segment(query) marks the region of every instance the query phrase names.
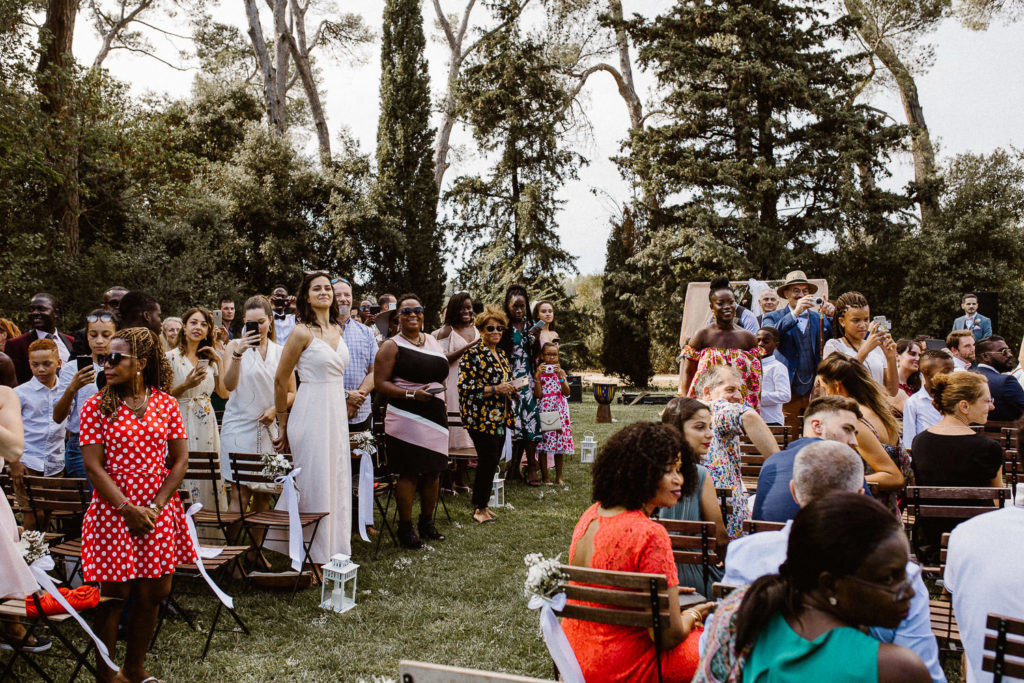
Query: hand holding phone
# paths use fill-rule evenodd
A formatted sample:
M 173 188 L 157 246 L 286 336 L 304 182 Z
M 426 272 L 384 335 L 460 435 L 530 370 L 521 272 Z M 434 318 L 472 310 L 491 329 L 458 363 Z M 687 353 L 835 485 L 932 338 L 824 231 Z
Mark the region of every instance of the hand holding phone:
M 247 347 L 251 348 L 255 348 L 259 346 L 260 342 L 259 324 L 254 321 L 246 321 L 244 327 L 243 336 L 243 340 Z
M 512 382 L 512 386 L 516 389 L 521 389 L 527 387 L 529 383 L 528 377 L 517 377 Z

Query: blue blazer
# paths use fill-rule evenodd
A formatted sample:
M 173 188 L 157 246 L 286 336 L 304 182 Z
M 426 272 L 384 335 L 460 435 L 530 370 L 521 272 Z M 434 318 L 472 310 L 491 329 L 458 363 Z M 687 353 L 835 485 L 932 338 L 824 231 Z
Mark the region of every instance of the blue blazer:
M 791 384 L 793 382 L 798 364 L 800 350 L 799 335 L 799 330 L 796 319 L 790 314 L 790 310 L 787 305 L 785 308 L 766 314 L 764 318 L 766 323 L 776 327 L 780 334 L 780 342 L 778 351 L 784 356 L 789 372 Z M 821 342 L 819 330 L 819 322 L 822 318 L 821 314 L 814 311 L 808 311 L 809 323 L 812 333 L 811 343 L 815 357 L 815 366 L 821 351 Z M 824 340 L 832 338 L 832 330 L 830 318 L 824 318 Z
M 976 371 L 985 376 L 988 381 L 990 392 L 995 402 L 995 407 L 988 415 L 989 420 L 1000 421 L 1013 421 L 1019 419 L 1024 412 L 1024 391 L 1017 379 L 1011 376 L 1001 374 L 987 367 L 979 367 Z
M 978 319 L 977 323 L 967 324 L 970 319 L 967 315 L 956 318 L 952 327 L 952 331 L 969 329 L 973 334 L 977 342 L 992 335 L 992 329 L 991 320 L 987 317 L 976 313 L 972 318 Z

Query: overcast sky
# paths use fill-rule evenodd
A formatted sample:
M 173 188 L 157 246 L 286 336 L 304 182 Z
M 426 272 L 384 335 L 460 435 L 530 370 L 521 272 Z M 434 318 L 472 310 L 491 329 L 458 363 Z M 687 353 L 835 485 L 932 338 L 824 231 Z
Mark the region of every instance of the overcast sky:
M 926 119 L 942 158 L 964 151 L 986 153 L 998 147 L 1023 146 L 1021 113 L 1024 109 L 1024 24 L 996 25 L 982 33 L 968 31 L 949 20 L 932 38 L 937 59 L 929 72 L 917 79 Z M 566 186 L 561 195 L 566 202 L 558 224 L 563 246 L 578 259 L 577 266 L 582 273 L 597 273 L 603 270 L 610 217 L 616 214 L 616 206 L 628 200 L 628 189 L 609 158 L 618 153 L 629 121 L 625 109 L 610 77 L 599 73 L 591 79 L 585 92 L 593 133 L 577 147 L 591 162 L 580 170 L 580 179 Z M 345 126 L 359 139 L 363 151 L 372 154 L 375 146 L 379 92 L 379 42 L 364 49 L 362 62 L 332 61 L 321 64 L 326 76 L 321 83 L 328 123 L 333 137 Z M 185 97 L 189 92 L 195 72 L 179 72 L 141 55 L 114 51 L 104 64 L 116 77 L 128 81 L 136 94 L 155 92 Z M 439 100 L 447 68 L 447 50 L 429 30 L 427 54 L 434 93 Z M 85 4 L 76 28 L 75 51 L 80 61 L 91 63 L 99 44 L 88 20 Z M 341 5 L 344 11 L 361 13 L 368 25 L 376 29 L 380 27 L 382 4 L 379 0 L 352 0 Z M 244 26 L 243 0 L 223 0 L 215 11 L 216 19 Z M 892 115 L 900 124 L 905 122 L 897 93 L 880 91 L 871 96 L 872 102 Z M 624 1 L 625 13 L 653 13 L 666 6 L 664 0 Z M 899 159 L 891 170 L 901 184 L 912 177 L 910 157 Z M 472 155 L 472 142 L 468 131 L 457 129 L 451 144 Z M 445 178 L 449 181 L 472 166 L 472 160 L 459 161 L 457 155 Z M 315 153 L 315 136 L 302 132 L 300 142 Z M 162 40 L 154 40 L 164 56 L 173 56 L 172 46 Z M 435 23 L 432 3 L 423 5 L 428 27 Z M 460 12 L 460 5 L 449 0 L 441 0 L 446 12 Z M 638 73 L 638 85 L 645 88 L 650 80 Z M 187 41 L 177 40 L 177 48 L 188 48 Z M 187 32 L 183 26 L 161 25 Z

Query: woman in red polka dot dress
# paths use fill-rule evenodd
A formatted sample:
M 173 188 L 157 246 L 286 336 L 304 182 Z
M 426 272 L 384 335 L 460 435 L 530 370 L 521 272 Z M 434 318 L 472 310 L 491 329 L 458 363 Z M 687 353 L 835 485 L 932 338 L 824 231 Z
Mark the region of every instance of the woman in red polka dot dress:
M 105 680 L 132 683 L 157 681 L 145 671 L 145 654 L 156 623 L 160 602 L 169 594 L 175 565 L 196 560 L 177 490 L 187 470 L 187 438 L 177 401 L 166 392 L 171 384 L 171 370 L 162 353 L 158 337 L 146 328 L 129 328 L 115 334 L 102 361 L 107 386 L 84 404 L 81 413 L 80 443 L 87 472 L 96 490 L 84 518 L 82 536 L 82 564 L 84 580 L 100 583 L 101 596 L 125 600 L 134 593 L 125 663 L 120 672 L 112 672 L 99 660 L 98 667 Z M 99 622 L 99 635 L 113 652 L 124 602 L 114 601 Z

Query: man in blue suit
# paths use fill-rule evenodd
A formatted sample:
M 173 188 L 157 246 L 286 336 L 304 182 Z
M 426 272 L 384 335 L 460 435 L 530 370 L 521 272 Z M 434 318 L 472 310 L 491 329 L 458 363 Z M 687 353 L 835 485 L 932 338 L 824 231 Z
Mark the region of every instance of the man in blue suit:
M 833 337 L 830 317 L 836 309 L 827 302 L 822 303 L 821 312 L 817 311 L 815 297 L 817 286 L 810 282 L 802 271 L 793 271 L 787 274 L 784 284 L 777 291 L 780 297 L 788 302 L 789 305 L 765 315 L 765 319 L 779 331 L 780 339 L 779 350 L 786 359 L 791 383 L 791 400 L 782 406 L 786 424 L 795 435 L 799 429 L 799 417 L 808 404 L 824 341 Z
M 962 307 L 966 315 L 954 319 L 952 331 L 963 330 L 968 330 L 972 332 L 976 341 L 992 336 L 992 326 L 989 318 L 978 313 L 979 304 L 977 295 L 969 292 L 962 296 Z
M 976 346 L 976 354 L 978 362 L 978 372 L 986 377 L 994 404 L 994 407 L 989 414 L 989 420 L 998 421 L 1016 421 L 1024 412 L 1024 391 L 1017 379 L 1005 373 L 1011 370 L 1013 365 L 1012 352 L 1003 337 L 993 335 L 978 342 Z

